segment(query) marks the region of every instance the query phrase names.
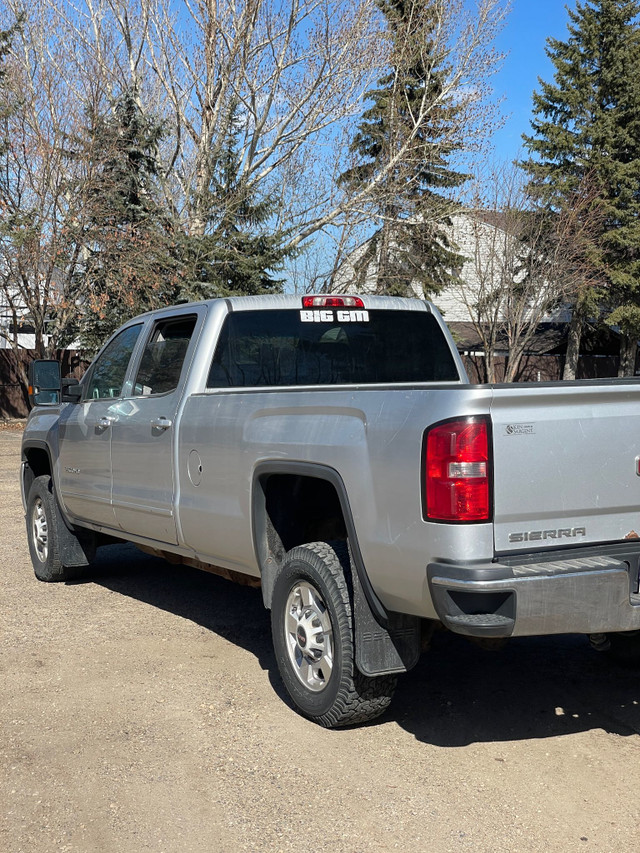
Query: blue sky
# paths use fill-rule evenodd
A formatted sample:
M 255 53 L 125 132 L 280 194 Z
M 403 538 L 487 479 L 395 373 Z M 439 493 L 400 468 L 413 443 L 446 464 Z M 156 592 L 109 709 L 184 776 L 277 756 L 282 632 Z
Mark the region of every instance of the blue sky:
M 575 3 L 558 0 L 512 0 L 512 10 L 498 41 L 499 49 L 508 54 L 501 71 L 494 79 L 495 94 L 504 98 L 502 110 L 507 116 L 505 126 L 494 135 L 495 155 L 498 162 L 516 159 L 522 146 L 521 133 L 529 133 L 533 91 L 539 88 L 538 77 L 550 82 L 553 77 L 553 66 L 545 53 L 546 39 L 551 36 L 564 41 L 568 36 L 567 25 L 569 21 L 566 5 L 575 9 Z

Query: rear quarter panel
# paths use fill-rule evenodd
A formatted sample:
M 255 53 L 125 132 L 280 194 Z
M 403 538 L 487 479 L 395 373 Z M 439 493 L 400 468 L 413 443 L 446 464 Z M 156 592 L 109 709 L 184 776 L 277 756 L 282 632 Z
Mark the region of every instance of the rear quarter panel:
M 427 562 L 449 556 L 459 559 L 488 559 L 492 552 L 492 528 L 490 524 L 460 526 L 426 523 L 422 517 L 422 483 L 421 460 L 423 433 L 428 424 L 448 417 L 487 412 L 489 390 L 458 385 L 344 389 L 215 391 L 193 395 L 186 402 L 181 418 L 177 455 L 181 481 L 179 517 L 183 541 L 196 550 L 200 559 L 259 575 L 251 532 L 253 472 L 258 464 L 268 461 L 300 461 L 335 468 L 345 484 L 360 549 L 373 587 L 387 608 L 424 615 L 434 615 L 426 582 Z M 189 461 L 195 453 L 202 463 L 197 486 L 189 475 Z

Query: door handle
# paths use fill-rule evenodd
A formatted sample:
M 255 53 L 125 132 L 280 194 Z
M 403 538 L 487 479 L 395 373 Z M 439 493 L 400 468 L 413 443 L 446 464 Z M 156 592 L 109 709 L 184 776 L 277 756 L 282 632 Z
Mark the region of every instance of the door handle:
M 161 416 L 151 420 L 151 424 L 152 428 L 157 429 L 163 431 L 170 428 L 172 425 L 172 421 L 165 417 Z
M 103 416 L 98 419 L 96 423 L 97 428 L 104 430 L 110 427 L 114 421 L 114 417 Z

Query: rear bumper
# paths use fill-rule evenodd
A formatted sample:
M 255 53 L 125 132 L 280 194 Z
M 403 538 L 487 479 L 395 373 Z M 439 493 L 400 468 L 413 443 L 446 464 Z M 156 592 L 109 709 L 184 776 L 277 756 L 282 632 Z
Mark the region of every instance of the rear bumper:
M 440 563 L 429 564 L 427 571 L 429 586 L 436 611 L 443 624 L 454 632 L 477 637 L 498 637 L 576 633 L 600 633 L 640 629 L 640 597 L 638 587 L 640 544 L 624 543 L 582 553 L 567 552 L 550 555 L 525 555 L 499 562 L 480 565 Z

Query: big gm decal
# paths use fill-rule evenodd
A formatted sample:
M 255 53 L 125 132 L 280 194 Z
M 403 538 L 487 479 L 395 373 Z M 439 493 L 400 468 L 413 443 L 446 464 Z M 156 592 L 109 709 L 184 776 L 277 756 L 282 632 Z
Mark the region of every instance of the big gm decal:
M 319 310 L 300 310 L 300 321 L 306 323 L 332 323 L 337 322 L 341 323 L 358 322 L 369 322 L 369 312 L 366 310 L 336 310 L 323 309 Z

